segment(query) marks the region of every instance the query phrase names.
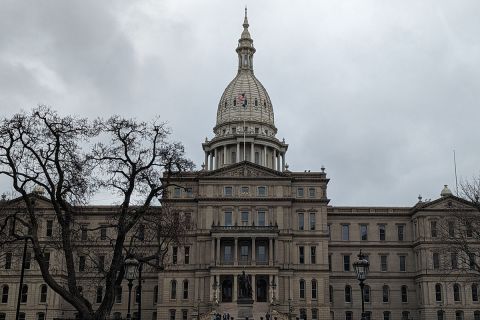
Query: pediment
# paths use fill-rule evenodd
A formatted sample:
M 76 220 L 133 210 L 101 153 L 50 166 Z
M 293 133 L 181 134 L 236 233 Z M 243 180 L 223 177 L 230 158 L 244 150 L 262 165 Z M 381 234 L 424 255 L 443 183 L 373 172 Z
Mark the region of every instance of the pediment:
M 415 211 L 426 210 L 430 211 L 435 210 L 441 211 L 450 210 L 476 210 L 475 206 L 470 202 L 464 199 L 452 195 L 450 196 L 442 197 L 438 199 L 431 201 L 419 203 L 415 206 Z
M 232 177 L 243 178 L 275 178 L 288 176 L 284 173 L 258 165 L 247 161 L 244 161 L 239 163 L 234 164 L 218 169 L 209 172 L 205 174 L 205 176 L 219 178 L 223 177 L 227 178 Z

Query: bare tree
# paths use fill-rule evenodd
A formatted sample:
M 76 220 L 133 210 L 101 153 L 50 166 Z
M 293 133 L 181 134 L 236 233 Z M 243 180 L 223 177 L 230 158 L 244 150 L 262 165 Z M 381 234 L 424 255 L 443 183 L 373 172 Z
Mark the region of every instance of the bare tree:
M 27 239 L 47 285 L 75 308 L 82 319 L 105 319 L 114 304 L 114 289 L 123 280 L 125 255 L 135 253 L 143 262 L 159 261 L 163 256 L 164 246 L 154 246 L 147 252 L 134 252 L 140 220 L 156 220 L 157 224 L 148 223 L 149 229 L 155 229 L 157 243 L 181 240 L 181 228 L 167 231 L 168 220 L 180 214 L 157 206 L 169 184 L 169 178 L 172 173 L 192 169 L 193 163 L 185 158 L 183 146 L 179 143 L 168 142 L 169 132 L 163 123 L 156 121 L 149 123 L 114 116 L 105 121 L 98 119 L 92 122 L 86 119 L 68 116 L 62 117 L 48 107 L 38 107 L 30 113 L 20 113 L 2 120 L 0 127 L 0 175 L 10 177 L 14 190 L 18 193 L 22 203 L 21 210 L 12 210 L 13 202 L 4 202 L 3 206 L 8 209 L 0 222 L 0 237 L 4 245 Z M 111 207 L 106 225 L 110 236 L 108 261 L 104 264 L 101 279 L 105 287 L 101 304 L 94 310 L 92 301 L 82 292 L 79 278 L 77 252 L 88 251 L 83 238 L 87 231 L 100 227 L 85 226 L 81 221 L 90 211 L 85 205 L 91 196 L 99 192 L 115 192 L 120 204 Z M 50 241 L 43 241 L 39 233 L 41 220 L 48 210 L 60 228 Z M 52 248 L 60 252 L 63 271 L 67 274 L 66 283 L 56 276 L 49 264 L 49 252 Z M 95 261 L 95 253 L 89 252 L 91 261 Z M 50 209 L 45 211 L 44 202 L 49 204 Z M 95 139 L 100 142 L 92 143 Z

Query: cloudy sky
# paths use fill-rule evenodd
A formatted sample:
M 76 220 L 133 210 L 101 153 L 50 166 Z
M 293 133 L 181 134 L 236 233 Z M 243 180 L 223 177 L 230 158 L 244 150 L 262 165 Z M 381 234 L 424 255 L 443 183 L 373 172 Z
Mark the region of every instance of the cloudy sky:
M 323 164 L 330 178 L 329 193 L 333 205 L 413 205 L 420 193 L 425 198 L 437 198 L 444 184 L 455 185 L 453 150 L 456 150 L 458 176 L 468 179 L 480 173 L 480 136 L 478 129 L 480 108 L 480 1 L 407 0 L 403 1 L 342 1 L 225 0 L 87 1 L 38 1 L 0 0 L 0 110 L 2 117 L 41 104 L 50 105 L 62 113 L 93 117 L 117 114 L 147 120 L 158 114 L 173 129 L 173 139 L 184 142 L 188 154 L 200 168 L 203 158 L 201 143 L 205 137 L 211 138 L 219 99 L 223 90 L 236 73 L 236 44 L 242 30 L 244 6 L 248 4 L 250 29 L 257 52 L 255 56 L 255 74 L 268 90 L 273 103 L 278 136 L 290 144 L 286 158 L 291 170 L 319 170 Z

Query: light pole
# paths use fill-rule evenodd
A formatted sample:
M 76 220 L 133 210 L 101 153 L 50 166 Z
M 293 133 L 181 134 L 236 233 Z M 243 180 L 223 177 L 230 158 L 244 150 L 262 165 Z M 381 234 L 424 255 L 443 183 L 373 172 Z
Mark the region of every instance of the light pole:
M 128 287 L 129 291 L 128 298 L 128 304 L 127 319 L 131 319 L 131 314 L 130 310 L 131 298 L 132 285 L 132 281 L 137 278 L 138 272 L 139 263 L 137 259 L 136 259 L 131 255 L 129 255 L 125 260 L 124 265 L 125 263 L 125 277 L 128 281 Z
M 355 262 L 353 264 L 354 269 L 356 273 L 357 280 L 359 280 L 359 285 L 361 290 L 362 312 L 361 318 L 362 320 L 366 320 L 364 306 L 364 282 L 366 279 L 369 269 L 369 263 L 365 256 L 365 255 L 362 254 L 361 249 L 360 252 L 358 256 L 359 259 Z

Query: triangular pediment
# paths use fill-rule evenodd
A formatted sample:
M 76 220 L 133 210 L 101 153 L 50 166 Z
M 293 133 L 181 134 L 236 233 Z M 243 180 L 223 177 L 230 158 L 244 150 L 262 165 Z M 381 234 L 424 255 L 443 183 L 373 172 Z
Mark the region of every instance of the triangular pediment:
M 429 211 L 435 210 L 442 211 L 449 210 L 447 211 L 456 210 L 476 210 L 475 206 L 470 202 L 464 199 L 457 197 L 453 195 L 442 197 L 435 200 L 419 203 L 414 207 L 414 211 L 428 210 Z
M 219 177 L 231 178 L 235 177 L 240 178 L 271 178 L 286 177 L 287 175 L 286 173 L 277 171 L 272 169 L 268 168 L 246 161 L 242 161 L 242 162 L 230 165 L 205 173 L 204 177 L 210 177 L 221 178 Z

